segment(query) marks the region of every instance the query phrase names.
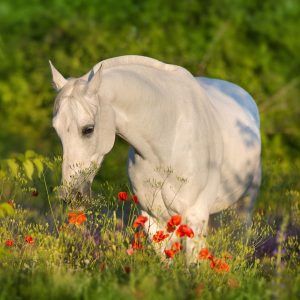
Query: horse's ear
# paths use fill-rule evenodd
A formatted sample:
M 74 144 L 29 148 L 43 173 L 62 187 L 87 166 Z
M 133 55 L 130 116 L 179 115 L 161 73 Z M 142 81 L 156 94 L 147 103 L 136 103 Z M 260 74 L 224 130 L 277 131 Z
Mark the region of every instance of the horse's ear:
M 102 64 L 101 64 L 97 72 L 94 73 L 94 70 L 93 70 L 90 72 L 88 80 L 89 80 L 88 85 L 88 93 L 91 94 L 96 94 L 99 90 L 102 79 Z
M 52 74 L 52 82 L 54 87 L 58 92 L 67 82 L 67 81 L 59 72 L 53 65 L 49 59 L 49 62 Z

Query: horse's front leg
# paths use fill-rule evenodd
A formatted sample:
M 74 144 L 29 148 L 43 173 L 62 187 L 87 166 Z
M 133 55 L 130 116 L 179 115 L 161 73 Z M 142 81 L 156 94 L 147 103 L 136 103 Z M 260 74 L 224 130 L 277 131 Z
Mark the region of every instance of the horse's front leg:
M 201 249 L 206 247 L 206 242 L 205 240 L 207 235 L 208 229 L 209 212 L 206 206 L 200 207 L 194 207 L 188 210 L 186 216 L 185 215 L 186 222 L 189 227 L 193 229 L 194 233 L 194 238 L 187 238 L 186 243 L 186 259 L 188 264 L 197 262 L 198 256 Z
M 158 222 L 146 212 L 144 211 L 142 211 L 142 215 L 146 216 L 148 219 L 146 223 L 145 224 L 145 232 L 150 243 L 153 245 L 154 249 L 159 256 L 163 256 L 164 252 L 164 248 L 162 244 L 153 242 L 153 237 L 156 233 L 157 231 L 162 230 L 164 230 L 158 224 Z
M 167 235 L 166 228 L 165 226 L 159 224 L 156 219 L 150 216 L 147 212 L 143 211 L 142 210 L 142 215 L 147 216 L 148 220 L 145 224 L 145 232 L 147 235 L 149 241 L 153 247 L 158 256 L 162 258 L 163 259 L 165 258 L 165 254 L 164 250 L 169 249 L 174 241 L 176 240 L 176 236 L 175 235 L 171 235 L 169 236 L 164 240 L 160 242 L 156 242 L 153 240 L 153 236 L 159 231 L 163 231 L 165 235 L 166 233 Z

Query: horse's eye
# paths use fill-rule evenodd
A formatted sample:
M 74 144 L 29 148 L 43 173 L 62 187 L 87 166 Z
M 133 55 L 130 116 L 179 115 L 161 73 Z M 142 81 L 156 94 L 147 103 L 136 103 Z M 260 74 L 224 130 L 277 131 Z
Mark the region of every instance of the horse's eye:
M 82 135 L 85 136 L 91 135 L 92 134 L 94 130 L 94 126 L 93 125 L 90 125 L 83 127 L 82 131 Z

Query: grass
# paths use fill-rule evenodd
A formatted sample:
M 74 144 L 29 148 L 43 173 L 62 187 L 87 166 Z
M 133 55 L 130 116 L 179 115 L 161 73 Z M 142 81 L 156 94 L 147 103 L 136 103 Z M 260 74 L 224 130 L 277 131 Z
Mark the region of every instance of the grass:
M 156 255 L 152 243 L 144 240 L 144 249 L 135 251 L 133 255 L 128 255 L 126 251 L 134 238 L 134 230 L 131 225 L 136 216 L 139 215 L 138 207 L 130 200 L 121 203 L 117 197 L 119 191 L 126 188 L 124 184 L 113 185 L 106 182 L 97 185 L 101 193 L 84 203 L 87 220 L 80 225 L 69 224 L 67 215 L 72 209 L 58 199 L 50 185 L 55 184 L 53 180 L 56 169 L 45 172 L 45 177 L 36 178 L 32 181 L 25 180 L 23 176 L 12 178 L 8 176 L 2 178 L 1 210 L 0 227 L 0 299 L 199 299 L 297 299 L 300 293 L 299 256 L 299 231 L 300 225 L 299 192 L 284 185 L 279 193 L 282 201 L 290 201 L 292 209 L 282 209 L 280 215 L 277 207 L 266 200 L 264 208 L 261 199 L 253 217 L 254 221 L 245 238 L 246 229 L 234 215 L 233 211 L 226 211 L 219 216 L 222 226 L 210 233 L 207 239 L 207 248 L 217 257 L 222 257 L 229 252 L 232 258 L 226 260 L 230 267 L 229 272 L 218 272 L 210 267 L 209 260 L 198 261 L 196 264 L 186 265 L 183 253 L 177 253 L 173 259 L 161 258 Z M 13 198 L 16 207 L 11 211 L 4 203 Z M 261 197 L 269 194 L 270 186 L 264 186 Z M 12 239 L 14 243 L 12 247 L 5 246 L 6 239 Z M 24 240 L 26 236 L 31 236 L 34 242 L 30 244 Z M 33 187 L 38 191 L 38 195 L 31 192 Z M 183 245 L 186 237 L 181 240 Z

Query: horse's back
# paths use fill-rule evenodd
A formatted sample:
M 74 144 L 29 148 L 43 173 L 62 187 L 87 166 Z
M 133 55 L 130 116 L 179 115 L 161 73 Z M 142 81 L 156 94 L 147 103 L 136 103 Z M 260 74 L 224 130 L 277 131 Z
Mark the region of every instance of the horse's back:
M 231 101 L 233 105 L 235 104 L 239 106 L 255 121 L 257 128 L 261 127 L 260 126 L 259 113 L 255 102 L 249 93 L 239 86 L 230 82 L 222 80 L 203 77 L 196 77 L 196 79 L 200 84 L 212 98 L 216 101 Z M 218 97 L 214 97 L 214 93 L 218 93 Z

